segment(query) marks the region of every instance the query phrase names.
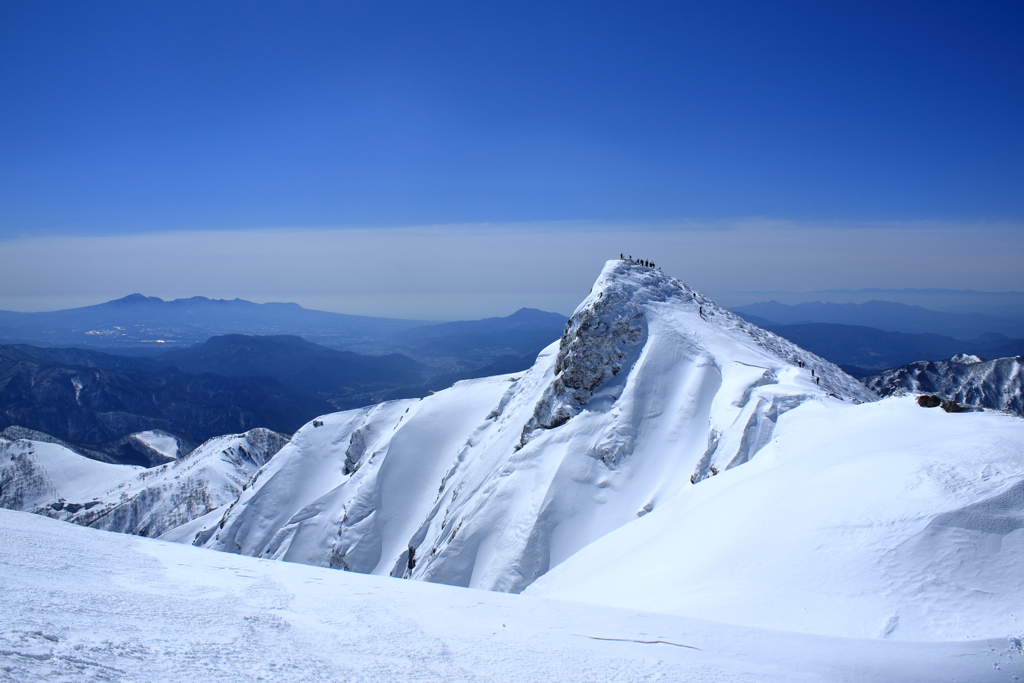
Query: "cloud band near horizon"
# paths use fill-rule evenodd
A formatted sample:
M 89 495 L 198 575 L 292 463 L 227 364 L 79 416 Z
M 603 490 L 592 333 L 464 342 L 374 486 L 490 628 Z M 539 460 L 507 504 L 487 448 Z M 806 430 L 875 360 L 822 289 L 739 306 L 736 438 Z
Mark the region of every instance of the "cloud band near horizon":
M 525 306 L 569 314 L 588 291 L 604 261 L 624 253 L 654 261 L 668 273 L 709 294 L 742 291 L 800 291 L 873 288 L 940 288 L 1003 291 L 1024 289 L 1024 226 L 1013 223 L 823 223 L 751 219 L 733 221 L 629 224 L 592 222 L 427 226 L 383 228 L 307 228 L 149 233 L 128 235 L 24 236 L 0 241 L 0 310 L 54 310 L 98 303 L 136 292 L 168 299 L 197 296 L 258 301 L 293 301 L 309 308 L 365 315 L 436 320 L 469 319 L 505 315 Z

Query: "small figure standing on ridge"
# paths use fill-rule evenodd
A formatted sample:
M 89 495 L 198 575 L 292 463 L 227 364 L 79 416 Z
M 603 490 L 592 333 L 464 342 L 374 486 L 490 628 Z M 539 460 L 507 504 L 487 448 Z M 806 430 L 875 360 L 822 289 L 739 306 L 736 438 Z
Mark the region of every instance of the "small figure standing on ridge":
M 703 308 L 701 305 L 699 308 L 699 314 L 701 318 L 706 320 L 706 319 L 703 313 Z

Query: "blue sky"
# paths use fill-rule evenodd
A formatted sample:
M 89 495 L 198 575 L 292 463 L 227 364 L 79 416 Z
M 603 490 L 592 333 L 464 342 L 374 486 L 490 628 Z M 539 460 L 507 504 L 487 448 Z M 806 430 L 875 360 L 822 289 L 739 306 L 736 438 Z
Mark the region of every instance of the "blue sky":
M 161 235 L 233 230 L 257 240 L 269 230 L 377 228 L 381 242 L 358 258 L 389 258 L 403 248 L 386 231 L 410 226 L 461 225 L 466 234 L 490 233 L 493 241 L 479 253 L 453 251 L 468 259 L 497 258 L 509 233 L 563 221 L 604 234 L 614 225 L 627 251 L 632 232 L 664 233 L 757 218 L 764 225 L 886 226 L 891 231 L 943 225 L 952 244 L 998 227 L 992 249 L 1024 247 L 1024 4 L 1017 2 L 727 2 L 617 3 L 369 2 L 5 1 L 0 2 L 0 256 L 26 240 L 101 237 L 116 262 L 119 236 Z M 959 288 L 1024 288 L 1013 276 L 977 287 L 986 269 L 943 274 L 939 268 L 916 269 Z M 46 287 L 81 296 L 83 272 L 72 269 Z M 224 282 L 239 282 L 234 294 L 256 298 L 242 270 L 227 264 Z M 734 289 L 781 288 L 767 268 Z M 868 263 L 834 254 L 844 277 L 864 270 Z M 146 288 L 147 280 L 111 283 L 111 296 Z M 825 288 L 837 285 L 824 276 L 786 288 Z M 409 287 L 431 280 L 427 270 L 410 274 Z M 164 254 L 168 274 L 188 266 Z M 867 271 L 860 286 L 887 286 Z M 0 296 L 0 308 L 28 306 Z M 736 239 L 727 247 L 740 253 L 748 240 Z M 592 281 L 598 264 L 581 265 Z

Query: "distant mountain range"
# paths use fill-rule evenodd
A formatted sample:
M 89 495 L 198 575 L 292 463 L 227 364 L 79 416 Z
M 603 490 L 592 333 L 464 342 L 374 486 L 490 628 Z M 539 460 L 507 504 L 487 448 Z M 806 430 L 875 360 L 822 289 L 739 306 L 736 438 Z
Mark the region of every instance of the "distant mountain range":
M 965 341 L 942 335 L 925 333 L 915 334 L 886 331 L 870 327 L 827 323 L 810 323 L 783 325 L 755 316 L 743 315 L 748 321 L 776 333 L 813 352 L 837 364 L 855 377 L 864 377 L 885 369 L 892 368 L 921 360 L 943 360 L 959 353 L 968 353 L 987 358 L 997 358 L 1024 354 L 1024 339 L 1013 340 L 1003 335 L 991 333 L 973 340 Z
M 89 364 L 60 362 L 63 350 L 40 349 L 26 346 L 0 346 L 0 429 L 17 426 L 40 431 L 84 448 L 106 454 L 109 461 L 143 465 L 152 465 L 151 458 L 132 443 L 121 441 L 128 434 L 158 429 L 197 444 L 217 435 L 243 432 L 259 426 L 290 434 L 314 416 L 334 411 L 333 405 L 315 395 L 293 389 L 270 377 L 226 377 L 213 373 L 188 374 L 175 367 L 131 368 L 132 361 L 148 361 L 77 350 L 71 355 Z
M 789 305 L 772 301 L 736 307 L 732 309 L 749 321 L 774 332 L 835 363 L 854 376 L 863 377 L 891 368 L 922 360 L 939 361 L 960 353 L 974 354 L 989 359 L 1024 354 L 1024 339 L 1010 337 L 1008 332 L 1024 338 L 1024 325 L 1010 319 L 977 314 L 948 313 L 929 310 L 921 307 L 886 301 L 871 301 L 863 303 L 805 303 Z
M 386 398 L 405 398 L 423 396 L 428 392 L 446 388 L 457 380 L 523 371 L 532 366 L 539 352 L 546 346 L 560 338 L 567 320 L 566 316 L 524 307 L 510 316 L 471 321 L 452 322 L 414 328 L 399 333 L 389 342 L 393 348 L 431 366 L 436 372 L 421 386 L 400 389 L 390 394 Z
M 468 358 L 491 359 L 497 355 L 520 354 L 528 353 L 536 355 L 536 351 L 558 339 L 564 329 L 567 318 L 559 314 L 528 308 L 523 308 L 506 317 L 495 317 L 474 321 L 449 322 L 407 329 L 394 335 L 395 340 L 406 349 L 414 354 L 432 356 L 458 354 Z
M 421 384 L 429 377 L 428 368 L 408 356 L 396 353 L 377 356 L 332 349 L 291 335 L 256 336 L 234 334 L 214 337 L 201 344 L 184 349 L 170 351 L 153 359 L 144 359 L 158 366 L 172 366 L 189 373 L 214 373 L 234 378 L 265 377 L 271 378 L 295 391 L 317 396 L 329 402 L 338 409 L 357 407 L 378 401 L 380 395 L 396 387 Z
M 424 325 L 408 321 L 310 311 L 293 304 L 264 304 L 196 298 L 170 301 L 135 295 L 100 305 L 50 313 L 29 314 L 0 312 L 0 332 L 54 340 L 79 340 L 84 348 L 56 348 L 45 344 L 0 346 L 0 429 L 30 429 L 51 435 L 94 457 L 110 461 L 149 465 L 166 458 L 135 435 L 144 431 L 165 433 L 187 451 L 212 436 L 263 427 L 287 434 L 318 415 L 393 399 L 422 397 L 465 379 L 526 371 L 543 348 L 563 335 L 566 317 L 526 307 L 507 317 Z M 941 361 L 963 352 L 987 359 L 1024 354 L 1024 341 L 993 331 L 967 339 L 931 332 L 910 332 L 883 328 L 955 330 L 960 336 L 1002 320 L 988 316 L 940 313 L 915 306 L 879 301 L 860 304 L 804 304 L 789 306 L 773 302 L 737 307 L 744 318 L 831 361 L 858 378 L 919 361 Z M 192 337 L 231 329 L 293 331 L 332 342 L 334 349 L 293 334 L 214 334 L 191 345 Z M 871 325 L 827 321 L 862 321 Z
M 92 306 L 48 312 L 22 312 L 0 311 L 0 342 L 53 346 L 81 346 L 95 348 L 114 348 L 151 347 L 155 354 L 169 347 L 181 347 L 206 341 L 213 336 L 238 333 L 252 335 L 298 335 L 314 342 L 337 347 L 371 343 L 405 329 L 425 325 L 427 321 L 405 320 L 351 315 L 306 309 L 294 303 L 255 303 L 239 299 L 219 300 L 197 297 L 169 301 L 133 293 L 123 298 Z
M 435 324 L 424 321 L 357 316 L 306 309 L 294 303 L 255 303 L 239 299 L 217 300 L 199 297 L 169 301 L 134 293 L 127 297 L 92 306 L 49 312 L 28 313 L 0 311 L 0 344 L 27 344 L 39 347 L 70 347 L 94 349 L 117 354 L 158 356 L 174 349 L 184 349 L 214 337 L 238 334 L 269 337 L 294 336 L 329 348 L 371 355 L 402 353 L 427 366 L 430 375 L 469 371 L 508 356 L 526 358 L 524 368 L 530 366 L 539 350 L 560 337 L 567 318 L 563 315 L 525 308 L 507 317 Z
M 120 355 L 165 357 L 169 350 L 185 349 L 213 338 L 239 334 L 264 337 L 294 336 L 331 349 L 372 356 L 404 354 L 424 367 L 392 360 L 382 364 L 350 357 L 342 383 L 328 376 L 318 378 L 326 387 L 312 388 L 347 406 L 376 385 L 433 387 L 439 381 L 478 375 L 477 370 L 486 367 L 510 373 L 530 366 L 540 349 L 560 337 L 567 318 L 563 315 L 525 308 L 511 315 L 480 320 L 433 324 L 422 321 L 359 316 L 310 310 L 293 303 L 255 303 L 239 299 L 219 300 L 197 297 L 170 301 L 136 294 L 93 306 L 49 312 L 28 313 L 0 311 L 0 343 L 92 349 Z M 213 372 L 233 376 L 249 376 L 259 368 L 245 367 L 207 348 L 202 362 L 193 350 L 169 363 L 190 372 Z M 418 378 L 393 376 L 395 372 L 422 373 Z M 338 391 L 337 386 L 351 388 L 353 381 L 360 391 Z M 265 345 L 257 353 L 273 353 Z M 268 376 L 294 375 L 285 371 Z
M 120 368 L 151 369 L 173 365 L 187 372 L 213 372 L 227 376 L 265 376 L 298 379 L 295 367 L 268 362 L 275 353 L 279 361 L 297 349 L 279 347 L 290 334 L 335 350 L 375 356 L 401 353 L 414 363 L 349 359 L 341 376 L 323 376 L 307 367 L 307 377 L 324 385 L 294 387 L 321 395 L 340 408 L 366 400 L 423 395 L 463 378 L 520 371 L 530 366 L 540 349 L 560 336 L 566 319 L 563 315 L 525 308 L 507 317 L 425 325 L 418 321 L 356 316 L 308 310 L 296 304 L 258 304 L 242 300 L 213 300 L 201 297 L 168 301 L 136 294 L 95 306 L 44 313 L 0 313 L 0 341 L 18 339 L 39 346 L 69 345 L 131 355 L 147 355 L 165 359 L 158 365 L 137 366 L 122 360 Z M 940 360 L 965 351 L 989 358 L 1016 355 L 1024 351 L 1014 320 L 979 314 L 946 313 L 894 302 L 783 304 L 774 301 L 735 307 L 736 311 L 754 323 L 777 332 L 862 376 L 918 360 Z M 173 358 L 168 350 L 187 349 L 210 338 L 234 334 L 278 338 L 276 352 L 265 342 L 252 353 L 268 355 L 267 362 L 231 359 L 209 347 Z M 958 292 L 914 290 L 915 294 L 954 294 Z M 1001 302 L 1015 293 L 997 296 Z
M 826 303 L 818 302 L 789 305 L 771 301 L 734 307 L 730 309 L 745 317 L 752 316 L 784 325 L 807 323 L 825 323 L 871 327 L 886 331 L 920 334 L 938 334 L 960 339 L 974 339 L 986 333 L 1002 334 L 1014 338 L 1024 337 L 1024 320 L 998 317 L 976 313 L 950 313 L 931 310 L 917 306 L 887 301 L 876 301 L 861 303 Z
M 855 290 L 818 290 L 806 292 L 778 291 L 742 291 L 722 292 L 713 297 L 721 304 L 731 309 L 747 304 L 772 300 L 791 305 L 816 301 L 825 302 L 862 304 L 871 301 L 887 301 L 922 307 L 929 310 L 958 313 L 977 313 L 994 317 L 1021 320 L 1024 316 L 1024 292 L 1015 291 L 997 292 L 932 288 L 922 289 L 909 288 L 899 289 L 866 288 Z
M 556 314 L 524 308 L 511 316 L 406 329 L 399 337 L 386 336 L 381 328 L 380 350 L 403 349 L 421 360 L 399 353 L 371 355 L 329 348 L 292 335 L 261 336 L 233 334 L 212 337 L 202 343 L 143 357 L 78 348 L 55 348 L 24 345 L 0 346 L 0 430 L 18 428 L 44 432 L 88 455 L 111 462 L 151 465 L 162 460 L 144 442 L 130 435 L 147 430 L 161 430 L 190 448 L 216 435 L 263 427 L 288 434 L 318 415 L 398 397 L 422 397 L 462 379 L 523 371 L 533 363 L 541 349 L 560 337 L 566 318 Z

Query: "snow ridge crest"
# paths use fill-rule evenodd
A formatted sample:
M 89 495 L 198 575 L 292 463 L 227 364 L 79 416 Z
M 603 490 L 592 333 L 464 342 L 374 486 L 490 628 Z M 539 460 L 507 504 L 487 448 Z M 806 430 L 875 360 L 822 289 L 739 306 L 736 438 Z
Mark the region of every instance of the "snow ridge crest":
M 824 393 L 861 400 L 873 400 L 873 396 L 854 380 L 833 365 L 779 337 L 749 323 L 657 268 L 642 265 L 629 260 L 610 260 L 605 265 L 590 293 L 571 316 L 561 340 L 554 368 L 555 378 L 537 404 L 533 416 L 524 427 L 517 449 L 522 448 L 537 430 L 557 428 L 579 413 L 599 388 L 635 362 L 648 339 L 648 315 L 652 305 L 669 305 L 687 320 L 686 326 L 696 329 L 709 326 L 727 332 L 741 342 L 755 346 L 789 363 L 803 362 L 809 370 L 814 369 Z

